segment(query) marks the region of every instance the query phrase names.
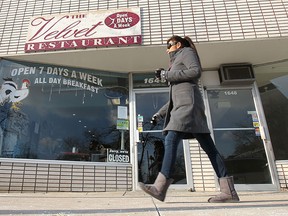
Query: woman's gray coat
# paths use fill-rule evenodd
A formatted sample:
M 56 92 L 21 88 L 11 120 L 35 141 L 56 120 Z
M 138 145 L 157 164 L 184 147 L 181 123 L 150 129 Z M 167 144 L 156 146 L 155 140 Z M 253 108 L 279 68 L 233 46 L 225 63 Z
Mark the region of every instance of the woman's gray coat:
M 198 81 L 201 75 L 201 66 L 197 55 L 193 49 L 189 47 L 184 47 L 170 53 L 170 67 L 166 74 L 166 78 L 169 84 L 169 102 L 161 108 L 158 112 L 162 118 L 165 118 L 163 131 L 165 135 L 169 130 L 176 131 L 185 132 L 186 134 L 185 138 L 194 138 L 193 133 L 210 133 L 208 127 L 204 109 L 205 109 L 202 97 L 198 87 Z

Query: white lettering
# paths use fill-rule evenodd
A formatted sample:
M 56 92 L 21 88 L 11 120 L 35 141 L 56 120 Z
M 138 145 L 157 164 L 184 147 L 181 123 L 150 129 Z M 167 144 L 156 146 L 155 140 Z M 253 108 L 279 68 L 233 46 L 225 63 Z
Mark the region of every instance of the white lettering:
M 35 74 L 36 70 L 36 67 L 21 67 L 23 68 L 13 69 L 11 72 L 11 76 L 22 75 L 28 75 Z
M 67 76 L 69 75 L 68 71 L 69 73 L 69 70 L 65 68 L 64 70 L 64 68 L 60 68 L 54 67 L 55 68 L 51 67 L 47 67 L 47 74 L 50 74 L 62 76 Z
M 38 73 L 42 74 L 44 69 L 44 67 L 38 67 L 40 68 L 40 72 Z
M 71 76 L 71 78 L 77 78 L 76 70 L 75 72 L 73 69 Z
M 129 163 L 129 156 L 127 155 L 109 154 L 108 156 L 109 162 L 116 162 L 125 163 Z
M 45 78 L 35 78 L 34 83 L 35 84 L 43 84 L 47 83 Z
M 61 80 L 60 78 L 49 78 L 49 83 L 56 84 L 60 84 Z
M 84 72 L 79 72 L 79 75 L 80 79 L 87 81 L 94 84 L 102 86 L 102 79 L 96 77 L 91 75 L 92 74 L 82 73 Z
M 109 37 L 105 38 L 83 39 L 72 40 L 60 41 L 42 42 L 30 44 L 26 44 L 26 47 L 25 52 L 50 50 L 69 49 L 78 48 L 89 47 L 93 47 L 110 46 L 119 45 L 140 44 L 141 42 L 141 36 L 127 36 L 123 37 Z
M 27 45 L 26 49 L 27 51 L 31 51 L 35 50 L 34 45 L 36 44 L 25 44 Z
M 85 83 L 79 82 L 75 80 L 65 79 L 63 79 L 62 82 L 65 85 L 76 87 L 91 91 L 91 92 L 98 93 L 99 90 L 100 89 L 94 86 L 91 86 Z

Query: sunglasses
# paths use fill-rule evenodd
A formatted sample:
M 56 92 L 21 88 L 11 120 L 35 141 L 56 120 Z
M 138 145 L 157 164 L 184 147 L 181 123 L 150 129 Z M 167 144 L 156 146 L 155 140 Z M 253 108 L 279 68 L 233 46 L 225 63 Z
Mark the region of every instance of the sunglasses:
M 173 46 L 177 44 L 179 42 L 173 42 L 171 43 L 167 43 L 167 49 L 169 49 Z

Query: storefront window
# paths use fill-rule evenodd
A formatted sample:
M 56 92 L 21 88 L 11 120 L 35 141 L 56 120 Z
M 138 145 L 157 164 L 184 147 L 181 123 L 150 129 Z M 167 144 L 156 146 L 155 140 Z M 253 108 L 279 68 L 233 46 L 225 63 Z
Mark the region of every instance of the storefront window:
M 0 151 L 1 157 L 10 158 L 22 158 L 56 160 L 89 161 L 102 162 L 106 161 L 119 162 L 129 162 L 129 136 L 128 119 L 129 115 L 128 108 L 128 75 L 124 74 L 90 70 L 60 66 L 1 60 L 0 65 Z
M 287 140 L 288 128 L 288 62 L 281 62 L 273 64 L 265 65 L 261 65 L 254 68 L 255 72 L 255 75 L 261 98 L 266 119 L 268 126 L 269 131 L 276 160 L 288 160 L 288 144 Z

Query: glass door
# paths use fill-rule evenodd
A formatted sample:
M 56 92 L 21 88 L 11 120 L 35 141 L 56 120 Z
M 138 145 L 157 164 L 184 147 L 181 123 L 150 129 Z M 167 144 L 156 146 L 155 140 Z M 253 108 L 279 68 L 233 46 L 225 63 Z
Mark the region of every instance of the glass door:
M 156 178 L 158 173 L 161 169 L 164 152 L 164 138 L 165 138 L 162 134 L 163 120 L 156 125 L 152 125 L 150 122 L 151 118 L 164 104 L 168 102 L 168 90 L 161 91 L 161 90 L 155 88 L 153 92 L 150 88 L 149 91 L 145 90 L 143 91 L 139 90 L 135 92 L 135 96 L 136 110 L 135 109 L 136 130 L 139 135 L 137 146 L 137 154 L 138 174 L 138 180 L 147 184 L 153 184 Z M 178 149 L 178 153 L 176 161 L 176 165 L 174 173 L 172 177 L 174 180 L 174 184 L 187 184 L 186 170 L 185 161 L 185 150 L 181 144 L 180 144 Z
M 263 131 L 263 124 L 261 123 L 260 116 L 255 105 L 255 99 L 252 88 L 247 89 L 243 88 L 235 89 L 230 88 L 228 89 L 213 89 L 207 90 L 207 94 L 215 142 L 218 150 L 223 157 L 228 170 L 229 175 L 234 176 L 235 184 L 256 185 L 271 185 L 272 181 L 271 172 L 267 157 L 265 146 L 265 135 Z

